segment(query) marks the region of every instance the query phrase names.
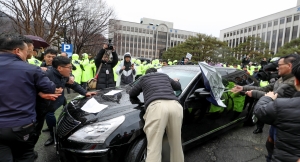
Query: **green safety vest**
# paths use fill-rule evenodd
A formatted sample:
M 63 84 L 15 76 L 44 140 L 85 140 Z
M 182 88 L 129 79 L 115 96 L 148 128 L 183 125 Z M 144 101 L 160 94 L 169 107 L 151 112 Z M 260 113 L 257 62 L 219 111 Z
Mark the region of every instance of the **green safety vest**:
M 33 55 L 30 60 L 29 58 L 28 60 L 27 60 L 29 64 L 36 65 L 36 66 L 40 66 L 42 62 L 34 57 Z

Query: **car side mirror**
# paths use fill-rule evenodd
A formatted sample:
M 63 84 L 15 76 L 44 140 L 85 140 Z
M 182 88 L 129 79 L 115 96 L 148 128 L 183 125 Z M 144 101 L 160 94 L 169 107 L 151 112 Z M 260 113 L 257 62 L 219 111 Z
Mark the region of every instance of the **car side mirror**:
M 208 91 L 204 88 L 198 88 L 200 89 L 196 89 L 194 93 L 196 95 L 200 97 L 207 97 L 211 95 L 209 91 Z

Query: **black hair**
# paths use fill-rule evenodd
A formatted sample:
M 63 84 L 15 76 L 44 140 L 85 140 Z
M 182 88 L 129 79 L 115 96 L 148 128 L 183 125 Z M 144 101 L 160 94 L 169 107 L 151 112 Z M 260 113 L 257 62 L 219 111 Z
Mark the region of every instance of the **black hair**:
M 289 64 L 287 63 L 292 63 L 293 65 L 293 62 L 300 59 L 300 56 L 297 54 L 289 54 L 289 55 L 281 57 L 280 59 L 283 59 L 284 63 Z
M 23 40 L 26 44 L 33 44 L 33 43 L 32 39 L 29 38 L 25 36 L 24 35 Z
M 157 69 L 154 68 L 150 68 L 146 70 L 145 74 L 152 73 L 153 72 L 157 72 Z
M 55 69 L 56 68 L 59 66 L 64 66 L 68 64 L 71 64 L 71 59 L 67 58 L 68 57 L 59 56 L 57 58 L 56 56 L 53 60 L 52 65 Z
M 292 72 L 291 72 L 300 82 L 300 56 L 297 54 L 292 54 L 288 55 L 284 57 L 281 58 L 284 58 L 284 62 L 287 63 L 292 63 Z
M 56 55 L 57 57 L 58 51 L 53 49 L 48 49 L 44 52 L 43 56 L 46 56 L 48 54 Z
M 25 47 L 24 36 L 17 34 L 5 34 L 0 36 L 0 51 L 11 51 L 17 48 L 24 49 Z
M 166 60 L 162 60 L 162 62 L 164 62 L 168 63 L 168 61 Z

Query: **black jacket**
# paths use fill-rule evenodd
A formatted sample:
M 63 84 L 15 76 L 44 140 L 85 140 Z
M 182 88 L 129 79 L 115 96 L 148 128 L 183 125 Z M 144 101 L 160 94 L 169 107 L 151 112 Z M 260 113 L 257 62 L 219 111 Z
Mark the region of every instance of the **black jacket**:
M 114 74 L 113 69 L 116 65 L 118 62 L 118 56 L 116 52 L 112 52 L 113 58 L 113 60 L 111 61 L 106 62 L 102 60 L 103 54 L 104 56 L 105 50 L 103 49 L 101 49 L 97 55 L 95 59 L 95 64 L 98 70 L 99 67 L 102 62 L 102 66 L 100 71 L 98 75 L 98 77 L 96 89 L 102 89 L 110 87 L 115 87 Z
M 66 87 L 68 87 L 72 89 L 80 94 L 84 96 L 87 92 L 86 90 L 82 88 L 79 84 L 75 82 L 72 84 L 67 84 L 69 78 L 63 77 L 56 69 L 52 67 L 48 67 L 48 69 L 45 73 L 48 78 L 56 85 L 56 89 L 60 87 L 64 89 Z M 40 113 L 53 112 L 61 106 L 63 105 L 64 101 L 64 92 L 62 92 L 62 95 L 58 97 L 55 101 L 46 100 L 39 97 L 38 96 L 37 105 L 37 112 Z
M 143 91 L 145 108 L 153 101 L 162 99 L 167 100 L 177 100 L 179 99 L 175 96 L 174 91 L 180 91 L 181 89 L 181 85 L 180 83 L 175 81 L 165 74 L 155 72 L 157 73 L 150 73 L 143 76 L 137 81 L 135 83 L 131 90 L 129 92 L 130 97 L 137 97 Z
M 22 126 L 36 121 L 36 114 L 35 110 L 36 104 L 36 97 L 38 92 L 51 93 L 55 93 L 55 85 L 42 72 L 40 68 L 34 65 L 31 65 L 26 62 L 22 60 L 17 55 L 9 53 L 0 53 L 0 112 L 0 128 L 9 128 L 13 127 Z
M 296 162 L 300 156 L 300 106 L 299 108 L 300 102 L 300 92 L 296 92 L 293 98 L 277 98 L 274 102 L 270 97 L 266 96 L 262 97 L 257 103 L 255 107 L 254 112 L 258 119 L 267 124 L 274 125 L 277 129 L 275 147 L 272 159 L 272 161 L 292 162 Z

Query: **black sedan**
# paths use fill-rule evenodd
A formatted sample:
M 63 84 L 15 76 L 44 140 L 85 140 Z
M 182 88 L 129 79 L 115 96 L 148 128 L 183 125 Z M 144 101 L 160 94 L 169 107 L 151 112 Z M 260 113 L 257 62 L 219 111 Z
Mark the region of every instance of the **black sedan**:
M 145 112 L 143 104 L 143 98 L 142 94 L 136 99 L 129 98 L 128 92 L 130 86 L 126 87 L 105 89 L 99 91 L 97 95 L 90 98 L 77 97 L 67 104 L 60 115 L 57 125 L 56 132 L 56 149 L 61 161 L 68 162 L 118 162 L 122 161 L 131 162 L 138 162 L 145 161 L 146 155 L 146 147 L 147 143 L 143 129 L 144 123 L 143 116 Z M 222 82 L 225 88 L 221 98 L 222 102 L 227 106 L 224 108 L 211 104 L 208 98 L 210 94 L 204 87 L 204 79 L 198 65 L 182 66 L 174 66 L 164 67 L 159 71 L 167 74 L 172 78 L 179 78 L 183 90 L 179 92 L 174 92 L 178 97 L 179 102 L 182 104 L 184 115 L 182 129 L 182 145 L 185 151 L 190 148 L 221 134 L 235 126 L 242 123 L 253 124 L 252 119 L 254 100 L 242 94 L 234 94 L 228 90 L 236 84 L 241 85 L 258 85 L 257 80 L 247 74 L 243 71 L 231 68 L 215 67 L 222 77 Z M 163 159 L 168 157 L 168 143 L 164 141 L 163 152 Z

